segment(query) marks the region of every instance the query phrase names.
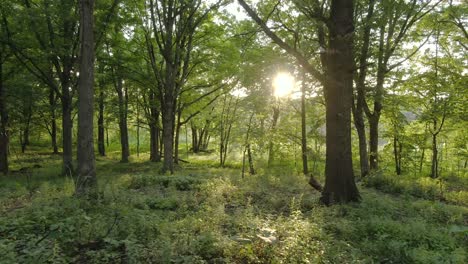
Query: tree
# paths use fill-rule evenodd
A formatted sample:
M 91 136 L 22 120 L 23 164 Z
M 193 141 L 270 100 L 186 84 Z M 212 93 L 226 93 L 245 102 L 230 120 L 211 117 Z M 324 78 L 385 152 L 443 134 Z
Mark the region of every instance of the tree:
M 8 43 L 19 62 L 39 80 L 52 89 L 58 94 L 61 100 L 62 110 L 63 173 L 68 174 L 73 173 L 72 154 L 72 99 L 75 82 L 74 70 L 77 56 L 77 33 L 78 21 L 76 17 L 75 1 L 62 1 L 53 6 L 49 1 L 41 1 L 33 4 L 28 0 L 13 6 L 17 15 L 3 20 L 7 35 Z M 19 34 L 21 33 L 27 32 L 29 34 Z
M 80 40 L 81 47 L 80 52 L 80 76 L 78 82 L 78 142 L 77 155 L 78 165 L 77 170 L 76 195 L 95 194 L 97 190 L 97 181 L 96 177 L 93 132 L 94 86 L 94 51 L 95 47 L 94 36 L 94 16 L 93 12 L 94 6 L 94 0 L 80 0 L 80 25 L 81 29 Z
M 179 97 L 182 90 L 195 65 L 190 65 L 191 62 L 195 36 L 201 24 L 207 17 L 210 11 L 218 7 L 221 1 L 219 1 L 211 6 L 205 7 L 200 0 L 194 1 L 184 1 L 174 0 L 159 2 L 149 0 L 149 10 L 150 16 L 148 20 L 149 27 L 145 34 L 148 52 L 153 72 L 157 81 L 157 94 L 161 108 L 164 151 L 164 158 L 163 171 L 169 171 L 172 173 L 174 169 L 174 138 L 176 126 L 176 115 Z
M 0 44 L 0 170 L 3 174 L 7 174 L 9 170 L 8 155 L 8 146 L 9 142 L 8 127 L 9 119 L 7 107 L 6 92 L 4 72 L 4 66 L 10 54 L 8 54 L 7 45 L 3 44 L 6 42 L 1 41 Z M 4 28 L 0 26 L 0 37 L 3 38 L 4 32 Z M 3 19 L 3 12 L 1 12 L 2 17 Z
M 326 178 L 321 201 L 328 205 L 333 203 L 357 201 L 361 198 L 354 181 L 354 174 L 352 166 L 351 147 L 351 116 L 353 57 L 353 40 L 354 24 L 353 15 L 354 1 L 335 0 L 330 3 L 330 15 L 327 19 L 322 12 L 319 17 L 322 21 L 327 21 L 326 25 L 328 30 L 328 43 L 325 52 L 322 57 L 323 74 L 312 65 L 304 55 L 277 36 L 257 14 L 248 6 L 244 0 L 239 0 L 239 2 L 253 20 L 261 27 L 265 34 L 283 49 L 296 58 L 299 64 L 310 74 L 320 81 L 324 87 L 326 107 L 326 165 L 325 172 Z

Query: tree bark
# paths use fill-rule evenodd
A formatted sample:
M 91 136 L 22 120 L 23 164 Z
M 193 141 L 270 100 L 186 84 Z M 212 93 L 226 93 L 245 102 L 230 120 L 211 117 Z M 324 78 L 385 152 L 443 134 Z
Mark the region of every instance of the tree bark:
M 178 164 L 179 158 L 179 142 L 180 130 L 182 125 L 180 120 L 181 116 L 181 112 L 179 111 L 178 110 L 176 123 L 175 127 L 174 146 L 174 163 L 177 164 Z
M 26 147 L 30 145 L 30 125 L 32 117 L 32 107 L 33 106 L 29 105 L 27 110 L 26 117 L 26 122 L 24 127 L 22 143 L 21 148 L 21 152 L 24 153 L 25 153 L 26 149 Z M 33 102 L 27 102 L 30 104 Z
M 269 167 L 273 164 L 274 160 L 274 143 L 272 138 L 274 138 L 274 132 L 275 134 L 277 124 L 279 117 L 280 112 L 279 105 L 279 102 L 277 102 L 278 104 L 278 105 L 277 105 L 273 107 L 273 116 L 271 129 L 271 133 L 273 134 L 270 138 L 269 144 L 268 161 L 268 167 Z
M 378 132 L 379 120 L 380 114 L 378 115 L 377 116 L 375 112 L 374 113 L 369 119 L 369 150 L 370 154 L 369 155 L 369 159 L 370 169 L 373 170 L 377 170 L 378 168 L 378 137 L 379 133 Z
M 432 155 L 431 174 L 431 178 L 438 178 L 439 174 L 439 165 L 438 154 L 437 139 L 437 135 L 438 134 L 434 133 L 432 135 Z M 434 126 L 436 126 L 436 124 L 434 121 Z
M 369 172 L 369 167 L 367 145 L 364 116 L 364 107 L 367 107 L 365 95 L 365 82 L 367 75 L 367 61 L 369 53 L 371 25 L 371 21 L 374 12 L 375 0 L 370 0 L 364 27 L 363 28 L 363 37 L 359 60 L 359 71 L 357 75 L 356 87 L 357 93 L 357 101 L 354 108 L 354 101 L 353 104 L 353 112 L 354 122 L 358 136 L 359 147 L 360 163 L 361 177 L 365 177 Z
M 160 162 L 161 160 L 160 147 L 160 139 L 159 116 L 159 112 L 156 106 L 156 96 L 153 91 L 150 94 L 149 102 L 151 106 L 150 107 L 150 115 L 149 119 L 150 133 L 150 161 L 153 162 Z
M 164 155 L 163 172 L 170 171 L 172 175 L 174 171 L 174 161 L 173 157 L 174 139 L 174 105 L 173 101 L 169 98 L 169 102 L 166 102 L 166 106 L 163 111 L 163 119 L 162 117 L 163 125 L 163 143 Z
M 49 95 L 49 102 L 51 117 L 51 121 L 50 119 L 51 125 L 50 135 L 51 137 L 51 143 L 53 150 L 53 154 L 58 154 L 57 135 L 56 111 L 56 99 L 55 90 L 52 88 L 50 88 Z
M 3 62 L 4 61 L 0 61 L 0 172 L 6 175 L 9 172 L 8 154 L 9 135 L 8 134 L 8 118 L 9 120 L 8 112 L 6 106 L 6 94 L 5 87 L 3 81 Z M 4 58 L 0 58 L 1 60 Z
M 77 156 L 78 166 L 77 168 L 78 176 L 75 189 L 77 195 L 97 195 L 97 183 L 95 166 L 94 143 L 93 139 L 94 95 L 94 53 L 93 14 L 94 0 L 80 0 L 81 41 L 80 72 L 78 87 L 78 141 Z
M 62 127 L 63 161 L 63 167 L 62 171 L 64 175 L 72 175 L 74 171 L 72 161 L 72 100 L 69 89 L 67 81 L 63 81 L 61 89 L 62 94 L 61 98 L 62 106 Z
M 305 82 L 305 72 L 303 72 L 301 90 L 301 148 L 302 158 L 303 172 L 304 175 L 308 175 L 309 172 L 308 167 L 307 144 L 307 140 L 306 121 L 306 100 L 305 95 L 306 91 Z
M 98 151 L 100 156 L 106 156 L 105 147 L 105 135 L 104 116 L 104 111 L 105 107 L 104 102 L 104 89 L 103 85 L 100 85 L 99 88 L 98 109 Z
M 326 113 L 326 165 L 325 169 L 326 179 L 324 189 L 322 193 L 321 202 L 327 205 L 335 203 L 355 201 L 360 200 L 360 196 L 354 180 L 354 176 L 352 163 L 351 140 L 351 113 L 353 74 L 353 36 L 354 28 L 353 9 L 354 1 L 344 0 L 333 0 L 331 3 L 329 33 L 329 43 L 327 61 L 325 69 L 326 73 L 325 91 Z
M 394 135 L 393 142 L 394 157 L 395 167 L 395 171 L 397 175 L 401 175 L 401 157 L 402 145 L 397 135 Z
M 128 130 L 127 119 L 127 109 L 128 99 L 127 90 L 124 88 L 122 79 L 119 75 L 117 81 L 116 90 L 118 95 L 119 109 L 119 129 L 120 133 L 121 153 L 121 162 L 127 163 L 129 160 L 130 153 L 129 148 Z
M 353 70 L 353 43 L 354 21 L 353 13 L 354 1 L 346 0 L 331 0 L 330 17 L 327 21 L 327 26 L 329 30 L 329 44 L 323 65 L 325 74 L 320 73 L 313 65 L 309 63 L 306 57 L 298 51 L 279 38 L 253 10 L 248 6 L 244 0 L 237 0 L 240 4 L 270 38 L 288 53 L 294 56 L 301 66 L 324 85 L 326 108 L 326 128 L 327 134 L 326 143 L 327 147 L 325 172 L 326 176 L 325 187 L 320 200 L 327 205 L 337 202 L 348 202 L 360 200 L 360 196 L 354 181 L 351 152 L 351 114 Z

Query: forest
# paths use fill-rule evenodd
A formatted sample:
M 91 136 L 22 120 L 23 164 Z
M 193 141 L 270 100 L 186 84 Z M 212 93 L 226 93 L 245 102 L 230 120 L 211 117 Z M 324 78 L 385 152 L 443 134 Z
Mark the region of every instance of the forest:
M 456 263 L 468 262 L 468 3 L 462 0 L 55 0 L 0 0 L 0 263 Z

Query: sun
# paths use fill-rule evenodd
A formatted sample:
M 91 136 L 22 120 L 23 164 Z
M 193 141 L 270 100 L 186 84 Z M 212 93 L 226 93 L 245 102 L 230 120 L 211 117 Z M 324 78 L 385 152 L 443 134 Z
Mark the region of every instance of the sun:
M 283 72 L 279 72 L 276 76 L 273 81 L 274 95 L 276 97 L 285 97 L 291 94 L 292 91 L 294 87 L 295 83 L 294 77 L 291 74 Z

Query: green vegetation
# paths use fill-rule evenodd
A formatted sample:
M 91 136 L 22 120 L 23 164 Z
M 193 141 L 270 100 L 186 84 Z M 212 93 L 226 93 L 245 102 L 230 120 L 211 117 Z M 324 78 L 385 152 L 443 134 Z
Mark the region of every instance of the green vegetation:
M 468 4 L 464 1 L 421 0 L 0 0 L 0 263 L 242 263 L 468 263 L 468 59 Z
M 61 160 L 56 156 L 36 155 L 32 152 L 17 161 L 29 168 L 41 161 L 42 167 L 0 182 L 0 254 L 2 263 L 185 263 L 459 263 L 467 262 L 468 210 L 464 193 L 451 188 L 449 184 L 460 185 L 449 178 L 441 190 L 439 181 L 428 178 L 396 181 L 396 177 L 372 176 L 359 186 L 363 198 L 361 203 L 324 207 L 318 204 L 319 193 L 311 191 L 306 178 L 291 171 L 253 175 L 242 179 L 239 169 L 211 167 L 203 161 L 194 161 L 177 171 L 175 175 L 158 175 L 161 164 L 134 159 L 131 164 L 118 164 L 115 159 L 99 158 L 97 165 L 101 196 L 96 202 L 73 198 L 73 180 L 59 176 Z

